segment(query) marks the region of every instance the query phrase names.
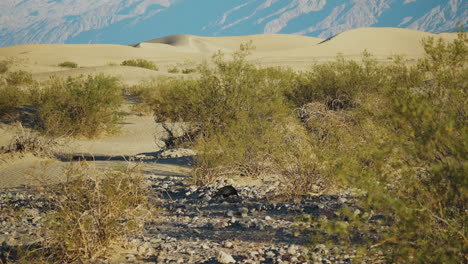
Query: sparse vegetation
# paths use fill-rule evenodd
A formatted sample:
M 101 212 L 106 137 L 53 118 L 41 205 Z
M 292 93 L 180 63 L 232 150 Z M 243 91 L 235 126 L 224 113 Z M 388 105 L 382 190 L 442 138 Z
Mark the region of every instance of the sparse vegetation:
M 68 181 L 54 186 L 50 186 L 46 189 L 41 189 L 54 213 L 49 213 L 44 223 L 44 229 L 45 235 L 44 239 L 36 248 L 25 251 L 22 258 L 24 263 L 70 263 L 74 262 L 87 263 L 95 262 L 99 257 L 109 256 L 111 247 L 122 243 L 127 236 L 140 232 L 145 222 L 152 220 L 156 212 L 155 208 L 149 204 L 146 185 L 144 179 L 135 168 L 129 168 L 122 170 L 111 170 L 101 171 L 82 164 L 71 164 L 66 171 Z
M 27 98 L 27 93 L 20 88 L 16 86 L 6 84 L 2 85 L 0 83 L 0 94 L 3 96 L 0 96 L 0 117 L 2 117 L 7 114 L 11 113 L 18 107 L 22 105 L 26 102 Z
M 1 61 L 0 62 L 0 74 L 2 74 L 6 73 L 9 69 L 9 65 L 10 65 L 9 61 L 3 60 Z
M 46 135 L 60 136 L 64 135 L 94 137 L 104 133 L 112 133 L 116 131 L 119 118 L 117 111 L 123 100 L 120 87 L 116 78 L 103 75 L 80 77 L 67 79 L 53 78 L 35 97 L 34 102 L 39 108 L 38 115 L 39 127 Z
M 245 57 L 249 52 L 249 46 L 245 45 L 234 57 L 232 61 L 225 60 L 222 54 L 218 53 L 213 60 L 217 68 L 211 69 L 206 65 L 200 67 L 201 78 L 194 80 L 173 80 L 164 83 L 155 88 L 157 95 L 152 103 L 157 119 L 166 122 L 192 122 L 196 128 L 192 128 L 199 135 L 193 142 L 194 148 L 204 155 L 196 156 L 196 163 L 193 176 L 195 181 L 199 184 L 208 184 L 222 175 L 237 174 L 255 176 L 273 169 L 273 164 L 276 156 L 280 155 L 287 144 L 285 136 L 287 130 L 286 123 L 295 122 L 292 118 L 288 118 L 288 108 L 282 95 L 288 84 L 269 75 L 267 70 L 260 70 L 245 61 Z
M 168 73 L 180 73 L 179 67 L 178 69 L 176 66 L 174 66 L 169 68 L 168 69 Z
M 137 67 L 144 68 L 156 71 L 160 69 L 152 62 L 144 59 L 135 59 L 131 60 L 126 60 L 121 63 L 121 65 L 126 66 L 132 66 Z
M 386 73 L 375 76 L 370 75 L 354 84 L 360 88 L 351 95 L 359 95 L 360 91 L 366 91 L 362 96 L 349 98 L 359 98 L 355 107 L 337 111 L 345 118 L 341 121 L 332 116 L 324 115 L 325 109 L 313 112 L 316 117 L 305 122 L 320 145 L 320 162 L 326 165 L 327 176 L 336 178 L 344 185 L 358 188 L 367 194 L 359 200 L 360 211 L 353 208 L 344 208 L 336 219 L 312 218 L 308 220 L 312 225 L 310 231 L 314 241 L 328 242 L 337 241 L 348 246 L 359 246 L 362 257 L 380 250 L 384 251 L 390 263 L 461 263 L 465 261 L 466 235 L 464 206 L 467 202 L 466 165 L 466 140 L 468 136 L 466 118 L 466 58 L 468 54 L 466 36 L 462 32 L 459 38 L 451 43 L 426 39 L 424 45 L 427 55 L 414 67 L 405 66 L 399 59 L 389 67 L 373 65 L 370 71 Z M 327 122 L 313 122 L 318 116 Z M 423 81 L 425 75 L 430 81 Z M 336 109 L 327 104 L 330 110 Z M 372 83 L 366 80 L 370 76 Z M 359 67 L 363 71 L 364 64 Z
M 69 61 L 65 61 L 59 64 L 58 65 L 58 66 L 68 68 L 78 68 L 78 64 L 74 62 Z
M 182 70 L 183 75 L 184 74 L 188 74 L 196 72 L 196 69 L 194 68 L 186 68 Z
M 16 85 L 22 85 L 29 84 L 33 83 L 32 74 L 28 72 L 21 70 L 17 70 L 19 71 L 8 72 L 6 76 L 5 77 L 7 84 L 15 86 Z
M 56 138 L 46 137 L 42 135 L 35 131 L 29 129 L 25 129 L 19 122 L 18 124 L 18 130 L 16 134 L 12 140 L 11 140 L 10 144 L 6 150 L 6 153 L 18 153 L 22 154 L 26 153 L 30 153 L 36 156 L 44 156 L 49 157 L 53 156 L 54 147 L 58 146 L 58 142 Z
M 17 110 L 21 106 L 30 102 L 30 91 L 32 87 L 35 87 L 36 83 L 34 82 L 30 73 L 21 70 L 19 71 L 8 72 L 0 76 L 0 118 L 10 119 L 12 120 L 16 118 L 19 114 Z
M 152 103 L 158 121 L 167 122 L 188 122 L 197 127 L 199 132 L 189 144 L 198 151 L 193 176 L 196 183 L 203 185 L 211 182 L 219 177 L 233 174 L 255 176 L 265 172 L 278 174 L 286 190 L 283 195 L 287 197 L 320 192 L 323 185 L 333 182 L 335 186 L 347 186 L 359 191 L 358 208 L 344 208 L 335 219 L 305 218 L 312 228 L 308 230 L 316 241 L 336 243 L 358 249 L 361 256 L 372 255 L 374 251 L 383 250 L 390 263 L 461 263 L 466 261 L 466 216 L 464 208 L 468 201 L 466 152 L 468 139 L 466 95 L 467 79 L 467 41 L 465 33 L 460 33 L 459 38 L 451 43 L 426 39 L 423 44 L 427 54 L 416 66 L 406 66 L 401 57 L 396 57 L 393 65 L 380 65 L 365 51 L 361 64 L 340 57 L 334 62 L 314 66 L 307 73 L 295 73 L 280 69 L 259 69 L 245 60 L 248 50 L 245 45 L 229 62 L 219 54 L 214 57 L 215 68 L 200 67 L 200 78 L 195 80 L 175 80 L 154 86 Z

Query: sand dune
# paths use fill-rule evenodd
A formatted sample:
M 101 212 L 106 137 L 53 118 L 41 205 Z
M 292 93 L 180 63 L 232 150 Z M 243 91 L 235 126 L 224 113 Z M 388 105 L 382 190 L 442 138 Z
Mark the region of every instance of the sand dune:
M 215 52 L 219 50 L 231 52 L 236 51 L 242 43 L 246 43 L 252 41 L 256 48 L 255 52 L 268 52 L 280 50 L 286 50 L 303 47 L 308 47 L 320 43 L 323 39 L 316 38 L 297 35 L 275 34 L 264 34 L 262 35 L 232 36 L 233 37 L 204 37 L 188 35 L 174 35 L 143 42 L 146 43 L 156 43 L 168 45 L 183 49 L 183 48 L 190 49 L 202 52 Z
M 432 36 L 451 40 L 456 38 L 456 34 L 433 34 L 409 29 L 385 28 L 362 28 L 343 32 L 328 40 L 324 41 L 318 45 L 316 51 L 319 52 L 326 52 L 332 55 L 338 52 L 340 52 L 346 55 L 360 55 L 365 48 L 371 53 L 380 56 L 385 55 L 392 55 L 396 54 L 410 56 L 419 56 L 423 55 L 424 51 L 421 44 L 422 39 Z
M 189 35 L 175 35 L 151 40 L 130 46 L 114 45 L 45 45 L 21 45 L 0 48 L 0 60 L 14 57 L 18 63 L 16 67 L 32 72 L 35 78 L 42 80 L 54 75 L 65 76 L 74 76 L 82 74 L 92 74 L 100 72 L 117 76 L 125 83 L 132 84 L 162 75 L 174 75 L 168 73 L 167 69 L 174 66 L 182 68 L 192 66 L 204 60 L 209 60 L 216 51 L 220 50 L 226 53 L 231 53 L 237 50 L 240 44 L 251 40 L 256 48 L 250 59 L 261 65 L 268 66 L 282 66 L 300 70 L 307 68 L 315 61 L 326 61 L 333 60 L 339 52 L 348 58 L 359 59 L 363 51 L 367 50 L 381 61 L 389 61 L 389 56 L 399 54 L 414 59 L 423 55 L 421 40 L 425 37 L 433 36 L 450 40 L 456 38 L 456 33 L 432 34 L 414 30 L 394 28 L 363 28 L 343 32 L 328 40 L 296 35 L 273 34 L 226 37 L 205 37 Z M 139 68 L 119 66 L 122 60 L 142 58 L 155 62 L 160 68 L 159 72 L 151 71 Z M 81 68 L 75 69 L 65 69 L 56 65 L 64 61 L 72 61 L 78 63 Z

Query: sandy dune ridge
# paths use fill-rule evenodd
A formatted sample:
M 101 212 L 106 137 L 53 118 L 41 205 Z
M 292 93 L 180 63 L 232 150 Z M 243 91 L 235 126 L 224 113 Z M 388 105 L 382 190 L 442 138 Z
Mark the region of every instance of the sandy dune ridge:
M 389 57 L 393 55 L 403 55 L 410 59 L 414 59 L 424 55 L 421 40 L 425 37 L 439 37 L 449 40 L 456 38 L 456 33 L 433 34 L 414 30 L 394 28 L 362 28 L 343 32 L 328 40 L 296 35 L 273 34 L 230 37 L 206 37 L 187 35 L 175 35 L 148 41 L 129 46 L 102 44 L 41 44 L 12 46 L 0 48 L 0 60 L 13 57 L 19 62 L 16 67 L 32 72 L 37 80 L 43 80 L 53 75 L 66 76 L 73 76 L 83 74 L 105 73 L 117 76 L 125 83 L 134 84 L 147 79 L 155 78 L 161 75 L 174 75 L 168 73 L 167 69 L 175 66 L 182 67 L 191 67 L 205 60 L 209 60 L 214 53 L 219 50 L 228 54 L 238 50 L 241 43 L 245 43 L 251 40 L 256 48 L 250 59 L 262 66 L 273 66 L 290 67 L 297 70 L 307 69 L 312 63 L 333 60 L 339 52 L 348 58 L 359 59 L 365 49 L 381 61 L 389 61 Z M 132 67 L 119 66 L 123 60 L 139 58 L 146 59 L 154 62 L 160 67 L 160 71 L 153 71 Z M 56 65 L 65 61 L 77 62 L 80 68 L 74 69 L 62 68 Z

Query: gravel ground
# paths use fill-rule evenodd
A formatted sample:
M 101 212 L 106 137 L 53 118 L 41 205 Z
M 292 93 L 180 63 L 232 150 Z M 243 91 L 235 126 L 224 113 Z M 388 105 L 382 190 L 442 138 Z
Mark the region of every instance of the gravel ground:
M 296 218 L 304 215 L 323 216 L 329 218 L 335 217 L 335 212 L 344 205 L 354 206 L 354 198 L 349 194 L 306 197 L 296 202 L 279 202 L 272 197 L 279 183 L 273 182 L 262 185 L 237 185 L 231 179 L 201 188 L 186 183 L 185 178 L 179 175 L 148 175 L 146 178 L 150 187 L 151 201 L 161 208 L 157 220 L 146 223 L 143 234 L 128 238 L 129 244 L 133 245 L 131 249 L 121 257 L 119 261 L 103 260 L 102 263 L 353 263 L 355 251 L 341 248 L 337 246 L 332 247 L 311 243 L 307 235 L 298 231 Z M 41 193 L 27 186 L 14 188 L 0 189 L 0 257 L 4 262 L 8 254 L 11 259 L 16 259 L 15 253 L 19 248 L 36 244 L 42 240 L 41 229 L 43 217 L 53 209 L 53 205 L 48 204 Z M 211 198 L 217 189 L 227 185 L 232 185 L 238 190 L 239 196 L 221 197 Z M 16 208 L 20 215 L 4 208 Z M 371 262 L 377 263 L 383 260 L 379 256 Z

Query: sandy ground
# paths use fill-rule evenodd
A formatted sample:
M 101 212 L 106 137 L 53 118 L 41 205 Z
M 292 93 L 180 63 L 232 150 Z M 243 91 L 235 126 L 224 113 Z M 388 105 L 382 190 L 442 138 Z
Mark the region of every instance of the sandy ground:
M 142 81 L 163 76 L 183 76 L 185 75 L 168 73 L 169 68 L 176 66 L 180 69 L 192 67 L 203 61 L 209 61 L 212 55 L 219 50 L 227 54 L 236 51 L 241 43 L 252 41 L 256 49 L 249 59 L 261 66 L 269 66 L 290 67 L 296 70 L 304 70 L 314 63 L 333 60 L 337 54 L 343 54 L 346 58 L 359 59 L 363 51 L 367 50 L 382 62 L 389 62 L 391 56 L 399 54 L 413 60 L 423 55 L 424 51 L 420 41 L 425 37 L 440 37 L 450 40 L 456 38 L 456 34 L 432 34 L 407 29 L 385 28 L 363 28 L 345 32 L 327 40 L 303 36 L 275 34 L 271 35 L 257 35 L 233 37 L 203 37 L 187 35 L 177 35 L 148 41 L 131 46 L 111 45 L 21 45 L 0 48 L 0 60 L 8 59 L 14 61 L 14 68 L 32 72 L 35 79 L 45 80 L 55 75 L 63 77 L 103 73 L 118 77 L 124 84 L 133 85 Z M 128 114 L 121 125 L 122 129 L 120 134 L 111 137 L 89 140 L 75 140 L 67 144 L 58 151 L 62 156 L 71 155 L 81 155 L 92 156 L 99 160 L 96 164 L 103 167 L 121 165 L 130 157 L 137 154 L 154 152 L 158 150 L 154 138 L 155 134 L 160 133 L 152 117 L 142 117 Z M 63 179 L 63 170 L 69 163 L 27 155 L 22 158 L 17 158 L 6 160 L 0 158 L 0 187 L 9 187 L 31 183 L 37 175 L 45 174 L 51 181 Z M 187 163 L 177 160 L 145 161 L 143 169 L 149 173 L 182 175 L 188 172 Z M 157 71 L 119 65 L 123 60 L 140 58 L 150 60 L 157 64 L 161 70 Z M 0 147 L 8 145 L 15 133 L 13 126 L 0 123 Z M 56 65 L 65 61 L 77 62 L 80 68 L 72 69 L 63 68 Z

